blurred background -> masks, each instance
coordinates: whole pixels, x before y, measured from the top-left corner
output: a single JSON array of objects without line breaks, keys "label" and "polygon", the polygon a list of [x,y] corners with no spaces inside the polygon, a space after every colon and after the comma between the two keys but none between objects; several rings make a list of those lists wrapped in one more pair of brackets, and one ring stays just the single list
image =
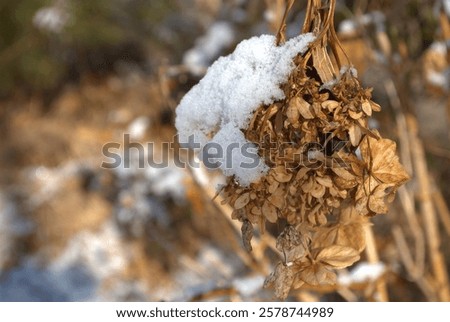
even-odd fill
[{"label": "blurred background", "polygon": [[[166,168],[139,167],[139,158],[177,156],[162,142],[173,142],[175,109],[182,96],[201,79],[209,65],[220,56],[230,53],[241,40],[257,35],[276,32],[284,10],[284,0],[15,0],[0,0],[0,301],[275,301],[272,290],[262,289],[263,282],[277,261],[269,234],[255,236],[253,253],[247,253],[242,246],[239,226],[230,220],[230,210],[213,199],[215,184],[222,180],[218,174],[177,168],[171,160]],[[337,286],[322,288],[304,288],[291,294],[289,300],[310,301],[450,301],[448,275],[450,268],[450,188],[450,99],[450,0],[343,0],[337,3],[336,24],[343,46],[355,66],[364,85],[373,88],[374,100],[384,108],[373,117],[371,126],[398,143],[399,156],[413,179],[399,191],[389,213],[372,218],[373,241],[359,263],[340,272]],[[130,159],[131,168],[102,169],[102,147],[109,142],[123,143],[123,134],[129,134],[133,142],[155,142],[154,147],[140,156],[121,149],[120,153]],[[297,36],[302,26],[307,1],[297,0],[288,19],[288,36]]]}]

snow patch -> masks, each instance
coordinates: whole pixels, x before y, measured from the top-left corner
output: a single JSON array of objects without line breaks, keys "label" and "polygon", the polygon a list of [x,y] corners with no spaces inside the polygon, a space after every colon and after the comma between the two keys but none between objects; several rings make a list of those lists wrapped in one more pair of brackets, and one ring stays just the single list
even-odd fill
[{"label": "snow patch", "polygon": [[39,29],[47,31],[56,33],[60,33],[67,24],[70,18],[70,14],[60,6],[56,5],[55,6],[51,6],[40,8],[35,14],[33,18],[33,24]]},{"label": "snow patch", "polygon": [[183,60],[183,64],[187,66],[192,73],[196,74],[202,74],[215,58],[217,58],[223,50],[229,47],[233,44],[235,38],[232,26],[226,22],[216,22],[208,29],[207,34],[197,40],[195,47],[187,51],[184,55]]},{"label": "snow patch", "polygon": [[[247,128],[253,113],[261,104],[270,104],[285,97],[280,85],[286,82],[294,66],[293,59],[297,54],[305,52],[309,43],[314,40],[313,34],[304,34],[291,39],[281,46],[276,46],[276,38],[268,34],[242,41],[231,55],[219,58],[208,70],[204,78],[185,95],[177,108],[176,125],[178,130],[180,143],[192,142],[188,137],[193,137],[196,143],[200,143],[201,149],[211,140],[224,145],[222,149],[225,153],[230,142],[245,145],[252,144],[243,137],[241,130]],[[235,175],[238,181],[244,186],[259,179],[267,169],[261,160],[257,166],[245,170],[239,169],[241,164],[247,162],[238,148],[238,153],[231,153],[231,159],[224,153],[223,160],[226,164],[232,164],[231,168],[227,167],[226,176]]]},{"label": "snow patch", "polygon": [[355,268],[348,274],[344,275],[340,275],[338,278],[338,283],[342,285],[350,285],[356,283],[361,283],[369,281],[374,281],[378,279],[382,275],[386,272],[386,266],[380,262],[376,263],[372,263],[362,262],[357,264]]},{"label": "snow patch", "polygon": [[142,139],[144,136],[150,124],[150,121],[148,117],[142,116],[141,116],[132,121],[130,125],[128,126],[127,133],[129,133],[131,139],[138,140]]}]

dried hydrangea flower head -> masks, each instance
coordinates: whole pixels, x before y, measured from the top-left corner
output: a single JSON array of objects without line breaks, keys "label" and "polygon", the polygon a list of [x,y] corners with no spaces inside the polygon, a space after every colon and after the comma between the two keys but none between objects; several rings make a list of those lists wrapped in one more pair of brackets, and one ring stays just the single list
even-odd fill
[{"label": "dried hydrangea flower head", "polygon": [[[365,246],[364,225],[368,224],[368,217],[387,212],[387,203],[392,201],[397,188],[410,178],[398,161],[395,142],[381,137],[377,131],[369,128],[368,119],[373,113],[380,111],[380,106],[371,100],[371,90],[362,87],[353,68],[341,66],[337,49],[339,44],[333,25],[335,1],[331,0],[325,8],[320,0],[312,0],[308,3],[307,14],[301,36],[296,41],[284,39],[284,22],[277,36],[270,39],[275,43],[269,50],[272,60],[279,63],[268,67],[283,69],[282,73],[268,80],[282,93],[269,89],[269,97],[261,97],[255,90],[253,102],[242,101],[247,112],[242,119],[237,117],[233,106],[221,114],[214,126],[236,118],[218,130],[210,128],[200,133],[206,141],[226,141],[233,137],[255,146],[262,165],[247,181],[240,171],[229,171],[227,183],[222,192],[225,202],[233,207],[233,218],[242,222],[242,233],[245,248],[250,251],[254,224],[263,232],[267,221],[283,227],[277,239],[276,246],[282,256],[274,271],[266,280],[265,285],[274,287],[277,297],[284,300],[292,289],[307,284],[316,286],[335,283],[336,277],[334,270],[348,267],[358,260]],[[192,111],[192,98],[188,97],[189,104],[182,101],[177,118],[177,128],[185,132],[185,110]],[[234,134],[222,135],[221,131],[228,126],[234,127]],[[332,64],[328,49],[336,62]],[[242,57],[251,60],[247,54]],[[222,94],[223,88],[216,88]],[[269,51],[258,53],[264,55]]]}]

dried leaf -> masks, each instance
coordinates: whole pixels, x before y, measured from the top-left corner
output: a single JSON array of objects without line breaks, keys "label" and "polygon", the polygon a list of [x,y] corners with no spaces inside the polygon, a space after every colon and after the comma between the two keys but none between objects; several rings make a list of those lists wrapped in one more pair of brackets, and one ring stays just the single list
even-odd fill
[{"label": "dried leaf", "polygon": [[371,109],[376,112],[380,112],[381,110],[381,106],[378,104],[372,101],[370,103],[371,105]]},{"label": "dried leaf", "polygon": [[273,287],[275,288],[275,294],[278,298],[282,300],[286,299],[288,295],[294,280],[294,276],[292,266],[286,266],[279,262],[274,272],[271,273],[264,283],[264,288]]},{"label": "dried leaf", "polygon": [[330,112],[332,112],[339,106],[339,102],[338,102],[334,100],[327,100],[321,103],[322,108],[326,109]]},{"label": "dried leaf", "polygon": [[248,252],[251,252],[252,250],[251,239],[252,241],[253,235],[253,227],[250,221],[246,220],[245,219],[241,227],[242,238],[244,247]]},{"label": "dried leaf", "polygon": [[358,125],[354,124],[352,124],[349,129],[349,136],[351,144],[356,147],[357,146],[358,146],[360,142],[362,137],[362,133],[361,129]]},{"label": "dried leaf", "polygon": [[293,104],[298,111],[302,116],[303,118],[308,119],[313,119],[314,117],[311,110],[311,105],[307,102],[301,97],[296,96],[291,100],[291,104]]},{"label": "dried leaf", "polygon": [[316,177],[316,180],[317,182],[325,187],[331,188],[333,186],[333,182],[331,178],[329,176],[326,176],[322,177]]},{"label": "dried leaf", "polygon": [[372,109],[371,105],[369,101],[364,101],[362,104],[362,109],[366,115],[371,116],[372,114]]},{"label": "dried leaf", "polygon": [[311,195],[316,198],[322,198],[325,194],[326,190],[325,186],[321,185],[320,183],[316,182],[314,185],[313,189],[311,191]]},{"label": "dried leaf", "polygon": [[321,79],[322,83],[326,83],[331,81],[335,78],[333,65],[332,64],[326,49],[324,46],[317,46],[312,49],[312,54],[313,58],[314,66]]},{"label": "dried leaf", "polygon": [[302,180],[311,169],[307,167],[301,167],[297,173],[295,179],[297,181],[298,181]]},{"label": "dried leaf", "polygon": [[278,237],[276,243],[276,248],[284,254],[286,263],[289,263],[300,258],[304,256],[306,251],[302,243],[302,239],[299,233],[294,226],[288,225]]},{"label": "dried leaf", "polygon": [[335,268],[344,268],[350,266],[360,258],[358,251],[353,248],[345,246],[333,245],[322,249],[318,251],[315,257],[316,260]]},{"label": "dried leaf", "polygon": [[355,176],[352,174],[347,170],[337,165],[333,167],[332,166],[332,171],[337,174],[337,175],[343,179],[350,181],[351,181],[355,180]]},{"label": "dried leaf", "polygon": [[234,209],[239,209],[243,208],[249,203],[250,199],[250,193],[246,192],[237,198],[234,204]]},{"label": "dried leaf", "polygon": [[287,117],[290,123],[293,124],[297,123],[299,119],[300,115],[299,110],[296,105],[295,100],[296,99],[292,100],[291,100],[287,109],[286,114]]},{"label": "dried leaf", "polygon": [[276,208],[270,202],[266,201],[265,201],[262,208],[262,213],[267,220],[272,223],[276,223],[278,217]]},{"label": "dried leaf", "polygon": [[300,279],[306,283],[313,286],[332,284],[336,284],[336,273],[332,272],[331,268],[318,262],[310,263],[306,262],[301,266],[297,269],[299,270],[298,277]]},{"label": "dried leaf", "polygon": [[361,112],[354,112],[356,111],[349,110],[348,112],[350,117],[353,119],[357,120],[360,119],[363,115],[363,113]]},{"label": "dried leaf", "polygon": [[381,184],[377,186],[376,186],[371,193],[368,203],[369,209],[375,213],[380,214],[387,213],[388,211],[387,203],[388,203],[387,197],[391,195],[391,191],[390,189],[394,186],[392,185],[385,184]]},{"label": "dried leaf", "polygon": [[401,164],[400,164],[398,156],[396,154],[396,144],[394,141],[387,139],[377,139],[367,136],[366,135],[360,146],[362,157],[366,164],[370,172],[370,175],[374,177],[381,182],[398,186],[409,180],[409,176],[406,172]]},{"label": "dried leaf", "polygon": [[290,181],[292,177],[292,174],[287,172],[285,167],[283,166],[278,166],[277,168],[273,169],[273,171],[272,173],[276,181],[280,182],[281,183],[285,183]]}]

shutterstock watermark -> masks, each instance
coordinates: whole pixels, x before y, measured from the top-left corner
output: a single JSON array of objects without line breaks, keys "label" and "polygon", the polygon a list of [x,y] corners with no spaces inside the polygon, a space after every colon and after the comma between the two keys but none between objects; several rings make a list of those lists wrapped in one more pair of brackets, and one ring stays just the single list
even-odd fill
[{"label": "shutterstock watermark", "polygon": [[187,142],[179,142],[177,135],[169,142],[162,142],[158,143],[152,142],[141,143],[132,141],[129,134],[124,134],[121,142],[107,142],[102,149],[103,161],[100,167],[108,169],[125,168],[143,168],[147,167],[160,168],[166,168],[174,165],[180,168],[199,168],[201,162],[208,169],[234,169],[238,167],[244,169],[254,169],[260,166],[261,162],[274,163],[272,159],[275,154],[282,157],[285,162],[284,166],[288,169],[303,167],[314,169],[322,167],[348,167],[342,158],[336,153],[348,146],[348,142],[340,140],[327,140],[323,143],[313,142],[299,146],[294,142],[275,142],[269,139],[265,140],[264,148],[259,143],[247,143],[227,142],[227,144],[220,144],[216,142],[209,142],[203,146],[195,140],[193,135],[189,137]]}]

